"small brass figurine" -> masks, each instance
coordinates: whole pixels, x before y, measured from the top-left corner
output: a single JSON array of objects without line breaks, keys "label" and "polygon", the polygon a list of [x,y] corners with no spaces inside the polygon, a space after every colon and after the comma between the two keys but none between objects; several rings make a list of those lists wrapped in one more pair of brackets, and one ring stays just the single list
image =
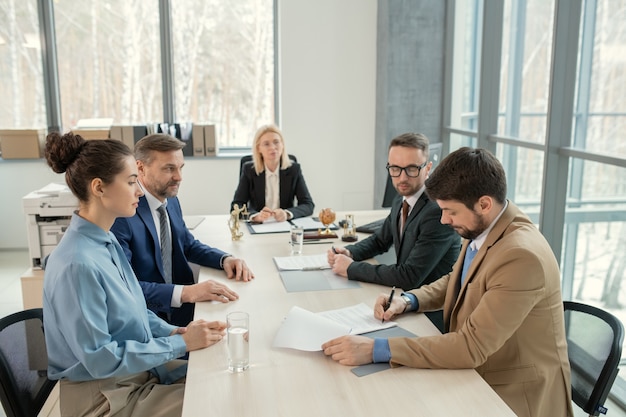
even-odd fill
[{"label": "small brass figurine", "polygon": [[240,224],[239,217],[240,219],[240,214],[244,213],[248,214],[246,205],[244,204],[241,210],[236,203],[231,211],[230,216],[228,223],[231,233],[231,237],[233,241],[239,240],[243,236],[243,232],[239,230]]}]

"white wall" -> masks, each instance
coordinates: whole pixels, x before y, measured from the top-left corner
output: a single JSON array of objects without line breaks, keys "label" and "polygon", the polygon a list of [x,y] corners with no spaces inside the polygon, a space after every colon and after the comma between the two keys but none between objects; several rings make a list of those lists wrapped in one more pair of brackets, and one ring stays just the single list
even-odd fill
[{"label": "white wall", "polygon": [[[316,213],[325,206],[338,210],[373,209],[376,51],[376,0],[288,0],[279,2],[280,42],[280,95],[282,112],[280,118],[288,152],[297,156],[316,205]],[[0,221],[0,249],[27,248],[26,219],[22,211],[22,197],[32,191],[40,188],[51,182],[63,182],[63,176],[53,173],[43,161],[0,161],[0,195],[2,199]],[[189,215],[227,213],[238,179],[239,159],[199,159],[187,158],[184,173],[184,179],[179,195],[184,212]]]}]

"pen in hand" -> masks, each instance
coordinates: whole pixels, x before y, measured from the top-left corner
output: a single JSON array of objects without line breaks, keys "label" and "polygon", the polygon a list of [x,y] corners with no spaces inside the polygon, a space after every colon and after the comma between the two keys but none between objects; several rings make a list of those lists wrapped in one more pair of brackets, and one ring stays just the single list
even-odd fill
[{"label": "pen in hand", "polygon": [[331,248],[334,254],[337,254],[338,253],[336,249],[335,249],[333,245]]},{"label": "pen in hand", "polygon": [[[390,307],[394,296],[395,290],[395,286],[393,286],[388,300],[386,306],[384,307],[384,311],[387,311],[389,307]],[[382,322],[383,324],[384,322],[384,317],[383,315]]]}]

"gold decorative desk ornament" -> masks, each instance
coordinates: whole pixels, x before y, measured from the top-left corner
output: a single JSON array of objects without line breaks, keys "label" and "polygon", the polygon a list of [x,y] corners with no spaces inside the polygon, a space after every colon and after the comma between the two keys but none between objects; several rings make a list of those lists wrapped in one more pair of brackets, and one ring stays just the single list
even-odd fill
[{"label": "gold decorative desk ornament", "polygon": [[241,209],[236,203],[231,211],[228,223],[231,233],[231,237],[233,241],[239,240],[243,236],[243,232],[239,230],[240,224],[240,216],[245,216],[246,218],[249,214],[245,203]]},{"label": "gold decorative desk ornament", "polygon": [[333,238],[337,238],[337,234],[333,232],[330,228],[336,218],[336,214],[331,208],[325,208],[320,211],[319,216],[319,221],[325,226],[325,230],[319,229],[317,231],[309,232],[305,232],[304,239],[316,239]]},{"label": "gold decorative desk ornament", "polygon": [[355,242],[359,239],[356,233],[356,227],[354,221],[354,215],[348,213],[344,222],[343,223],[343,232],[342,241],[349,242]]}]

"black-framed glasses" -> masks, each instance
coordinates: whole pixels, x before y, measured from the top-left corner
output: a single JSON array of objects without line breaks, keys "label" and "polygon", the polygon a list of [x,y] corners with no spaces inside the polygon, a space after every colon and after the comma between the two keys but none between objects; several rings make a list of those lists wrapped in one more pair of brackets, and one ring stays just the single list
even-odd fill
[{"label": "black-framed glasses", "polygon": [[404,171],[408,177],[418,177],[421,171],[428,163],[428,160],[421,165],[411,165],[404,167],[386,164],[386,168],[390,176],[393,177],[399,177],[404,169]]}]

